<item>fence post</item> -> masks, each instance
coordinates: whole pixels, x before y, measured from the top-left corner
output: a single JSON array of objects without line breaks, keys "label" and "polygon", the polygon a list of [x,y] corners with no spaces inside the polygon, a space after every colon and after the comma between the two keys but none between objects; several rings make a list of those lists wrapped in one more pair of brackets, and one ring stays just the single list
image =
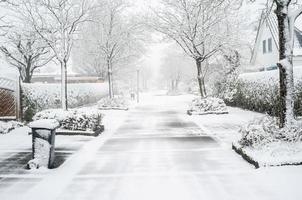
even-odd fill
[{"label": "fence post", "polygon": [[16,91],[15,89],[16,96],[15,94],[16,98],[16,118],[19,122],[20,121],[22,120],[22,116],[21,101],[22,101],[21,98],[22,98],[21,95],[21,84],[20,77],[19,75],[16,81]]}]

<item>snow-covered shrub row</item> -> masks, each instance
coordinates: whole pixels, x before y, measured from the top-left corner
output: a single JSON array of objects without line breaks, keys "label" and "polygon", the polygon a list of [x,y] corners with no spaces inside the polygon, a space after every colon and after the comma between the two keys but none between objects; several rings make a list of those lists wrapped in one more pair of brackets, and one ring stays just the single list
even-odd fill
[{"label": "snow-covered shrub row", "polygon": [[188,111],[189,114],[201,114],[199,115],[206,114],[224,114],[228,113],[227,107],[223,100],[218,98],[212,97],[206,97],[204,98],[198,97],[194,99],[193,100],[190,105],[190,107]]},{"label": "snow-covered shrub row", "polygon": [[119,109],[117,110],[121,109],[124,110],[128,109],[128,103],[126,99],[122,96],[116,96],[113,98],[106,97],[101,99],[97,104],[99,109]]},{"label": "snow-covered shrub row", "polygon": [[[60,84],[52,84],[34,83],[32,84],[22,84],[23,102],[23,109],[24,117],[26,121],[30,121],[32,117],[35,113],[45,109],[52,109],[61,107],[61,88]],[[107,83],[80,83],[78,84],[68,84],[68,104],[70,108],[72,108],[89,104],[95,103],[102,98],[108,94]]]},{"label": "snow-covered shrub row", "polygon": [[4,122],[6,121],[0,121],[0,134],[6,134],[13,130],[13,129],[18,128],[22,126],[23,126],[23,124],[19,122],[15,121],[10,121]]},{"label": "snow-covered shrub row", "polygon": [[69,109],[68,111],[64,111],[60,109],[50,109],[39,112],[33,117],[34,120],[47,119],[56,119],[60,124],[60,128],[71,130],[88,131],[92,131],[99,130],[101,129],[103,114],[98,110],[92,107],[93,108],[89,108]]},{"label": "snow-covered shrub row", "polygon": [[[271,71],[260,72],[241,74],[238,80],[235,80],[231,83],[229,83],[229,88],[232,88],[228,92],[224,94],[216,94],[225,101],[227,105],[239,107],[255,111],[266,113],[270,115],[276,116],[278,112],[279,106],[279,70],[273,70]],[[294,68],[295,92],[295,111],[296,115],[302,115],[302,68]]]},{"label": "snow-covered shrub row", "polygon": [[269,116],[265,116],[265,117],[253,120],[249,123],[243,127],[238,131],[242,134],[242,138],[237,142],[243,147],[251,147],[255,148],[262,147],[274,142],[278,142],[282,141],[287,142],[294,142],[301,141],[302,133],[302,126],[301,122],[296,121],[295,123],[288,127],[280,128],[277,123],[277,118]]}]

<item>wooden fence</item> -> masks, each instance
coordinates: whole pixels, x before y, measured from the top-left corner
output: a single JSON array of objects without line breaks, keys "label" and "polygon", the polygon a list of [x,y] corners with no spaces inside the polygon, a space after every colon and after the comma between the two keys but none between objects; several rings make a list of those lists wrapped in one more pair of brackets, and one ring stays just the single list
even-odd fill
[{"label": "wooden fence", "polygon": [[20,81],[18,80],[14,80],[3,77],[0,77],[0,119],[5,120],[11,120],[9,119],[19,120],[21,116],[20,101]]}]

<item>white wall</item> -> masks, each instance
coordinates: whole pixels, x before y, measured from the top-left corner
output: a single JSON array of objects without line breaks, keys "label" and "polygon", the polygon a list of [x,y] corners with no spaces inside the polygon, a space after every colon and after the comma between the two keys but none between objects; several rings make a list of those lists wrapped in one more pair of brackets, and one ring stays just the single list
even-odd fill
[{"label": "white wall", "polygon": [[[278,61],[278,50],[276,45],[274,41],[270,31],[267,25],[265,24],[266,25],[262,26],[262,30],[259,33],[259,43],[257,49],[256,48],[257,53],[254,65],[259,71],[260,68],[269,67],[277,63]],[[268,52],[268,38],[272,38],[272,52]],[[267,52],[263,54],[263,40],[266,40],[266,44]]]}]

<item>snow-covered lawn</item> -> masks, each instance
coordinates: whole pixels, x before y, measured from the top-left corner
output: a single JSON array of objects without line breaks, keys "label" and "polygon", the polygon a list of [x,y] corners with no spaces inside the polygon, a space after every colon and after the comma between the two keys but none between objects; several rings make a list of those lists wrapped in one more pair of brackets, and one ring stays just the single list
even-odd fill
[{"label": "snow-covered lawn", "polygon": [[228,107],[229,114],[223,115],[196,115],[188,116],[189,118],[204,129],[208,134],[213,136],[219,140],[223,145],[230,147],[233,144],[231,143],[241,137],[239,131],[242,126],[246,124],[250,121],[258,117],[264,116],[263,114],[232,107]]}]

